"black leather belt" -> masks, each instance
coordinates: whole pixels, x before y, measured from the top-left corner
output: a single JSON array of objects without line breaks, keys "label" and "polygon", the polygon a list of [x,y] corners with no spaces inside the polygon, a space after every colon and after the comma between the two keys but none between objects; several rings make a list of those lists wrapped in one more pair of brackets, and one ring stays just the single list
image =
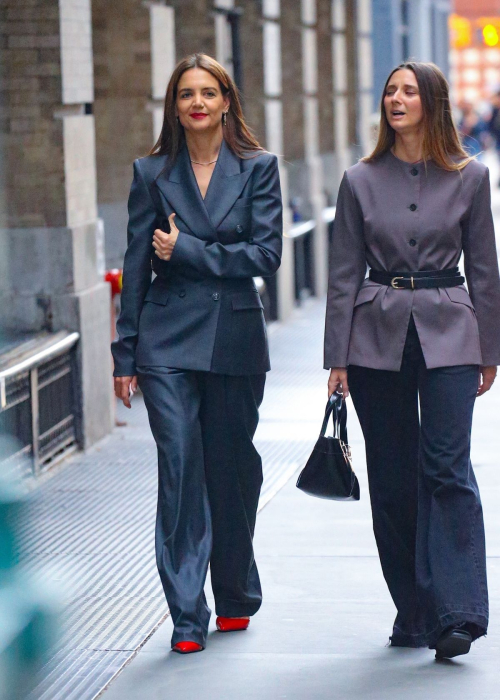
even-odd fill
[{"label": "black leather belt", "polygon": [[371,269],[369,273],[369,279],[377,283],[393,287],[395,289],[415,289],[459,286],[465,282],[465,278],[461,275],[458,267],[439,271],[394,272],[380,271]]}]

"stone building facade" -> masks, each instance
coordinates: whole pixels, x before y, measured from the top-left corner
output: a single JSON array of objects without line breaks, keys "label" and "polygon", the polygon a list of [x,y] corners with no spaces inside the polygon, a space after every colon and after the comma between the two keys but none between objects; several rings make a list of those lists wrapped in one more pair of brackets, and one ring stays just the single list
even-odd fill
[{"label": "stone building facade", "polygon": [[[104,258],[108,267],[121,265],[126,243],[126,202],[131,181],[133,160],[148,153],[160,131],[166,82],[177,60],[189,53],[202,50],[218,58],[231,72],[234,63],[232,35],[226,12],[239,11],[243,99],[247,120],[263,146],[280,155],[283,192],[286,205],[285,232],[291,227],[289,204],[293,200],[302,218],[315,220],[313,240],[316,295],[325,293],[327,272],[327,232],[322,211],[334,202],[342,171],[369,147],[369,122],[372,103],[371,0],[119,0],[1,0],[0,9],[0,134],[2,154],[0,196],[1,321],[4,327],[29,332],[64,329],[80,331],[80,373],[85,445],[90,445],[112,428],[109,287],[103,282]],[[294,241],[285,237],[284,261],[277,277],[277,317],[285,320],[294,305]]]},{"label": "stone building facade", "polygon": [[88,0],[3,0],[0,6],[0,43],[1,167],[0,256],[2,270],[0,285],[0,322],[5,332],[32,333],[65,329],[80,332],[78,372],[80,376],[79,397],[84,447],[90,445],[112,428],[111,363],[109,355],[110,318],[110,293],[98,265],[100,226],[97,209],[95,124],[92,109],[94,98],[91,4]]},{"label": "stone building facade", "polygon": [[[376,112],[379,105],[383,88],[390,71],[404,60],[411,59],[436,63],[447,76],[449,71],[449,33],[448,26],[449,16],[455,4],[455,0],[372,0],[372,12],[373,16],[372,31],[373,59],[374,70],[373,89]],[[470,5],[476,5],[477,1],[465,0]]]}]

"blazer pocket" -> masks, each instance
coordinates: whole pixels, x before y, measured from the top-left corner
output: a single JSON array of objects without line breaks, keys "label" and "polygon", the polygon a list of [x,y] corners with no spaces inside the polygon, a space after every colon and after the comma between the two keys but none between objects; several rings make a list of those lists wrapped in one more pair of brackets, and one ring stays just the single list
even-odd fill
[{"label": "blazer pocket", "polygon": [[473,310],[475,310],[471,299],[466,289],[463,287],[454,287],[444,288],[445,291],[450,300],[455,303],[459,303],[467,306]]},{"label": "blazer pocket", "polygon": [[375,297],[381,287],[379,286],[367,286],[361,288],[355,300],[354,307],[356,307],[364,303],[372,301]]},{"label": "blazer pocket", "polygon": [[168,301],[170,294],[169,290],[159,285],[152,284],[146,294],[144,301],[162,305],[166,305]]},{"label": "blazer pocket", "polygon": [[258,292],[246,292],[232,295],[232,307],[233,311],[237,311],[251,309],[263,309],[263,305]]},{"label": "blazer pocket", "polygon": [[233,209],[247,206],[251,206],[252,202],[252,198],[250,197],[244,197],[236,200],[231,208]]}]

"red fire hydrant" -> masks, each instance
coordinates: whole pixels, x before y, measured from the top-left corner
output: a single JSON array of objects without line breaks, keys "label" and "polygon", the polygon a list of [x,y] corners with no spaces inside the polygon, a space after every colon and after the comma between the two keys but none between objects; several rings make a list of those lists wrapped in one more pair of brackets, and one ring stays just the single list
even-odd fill
[{"label": "red fire hydrant", "polygon": [[110,283],[111,291],[111,338],[114,339],[116,332],[116,311],[115,307],[116,303],[116,297],[120,294],[122,290],[123,270],[115,268],[107,271],[105,274],[105,281]]},{"label": "red fire hydrant", "polygon": [[[121,294],[123,273],[122,269],[114,268],[106,272],[104,279],[110,284],[111,294],[111,339],[114,340],[116,333],[116,297]],[[117,419],[115,414],[115,426],[123,426],[127,423]],[[115,410],[116,408],[116,399],[115,401]]]},{"label": "red fire hydrant", "polygon": [[111,284],[111,290],[112,298],[114,299],[116,295],[120,294],[122,289],[123,271],[122,269],[113,268],[115,269],[108,270],[105,275],[105,280]]}]

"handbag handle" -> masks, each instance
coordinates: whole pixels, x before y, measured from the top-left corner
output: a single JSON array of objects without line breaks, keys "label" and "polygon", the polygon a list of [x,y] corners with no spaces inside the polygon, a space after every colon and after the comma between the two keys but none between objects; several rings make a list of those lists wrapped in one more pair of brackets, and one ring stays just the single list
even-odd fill
[{"label": "handbag handle", "polygon": [[329,398],[326,406],[325,415],[320,433],[320,437],[325,437],[325,435],[331,414],[333,418],[333,437],[341,440],[346,444],[348,444],[347,432],[347,408],[342,393],[334,392]]}]

